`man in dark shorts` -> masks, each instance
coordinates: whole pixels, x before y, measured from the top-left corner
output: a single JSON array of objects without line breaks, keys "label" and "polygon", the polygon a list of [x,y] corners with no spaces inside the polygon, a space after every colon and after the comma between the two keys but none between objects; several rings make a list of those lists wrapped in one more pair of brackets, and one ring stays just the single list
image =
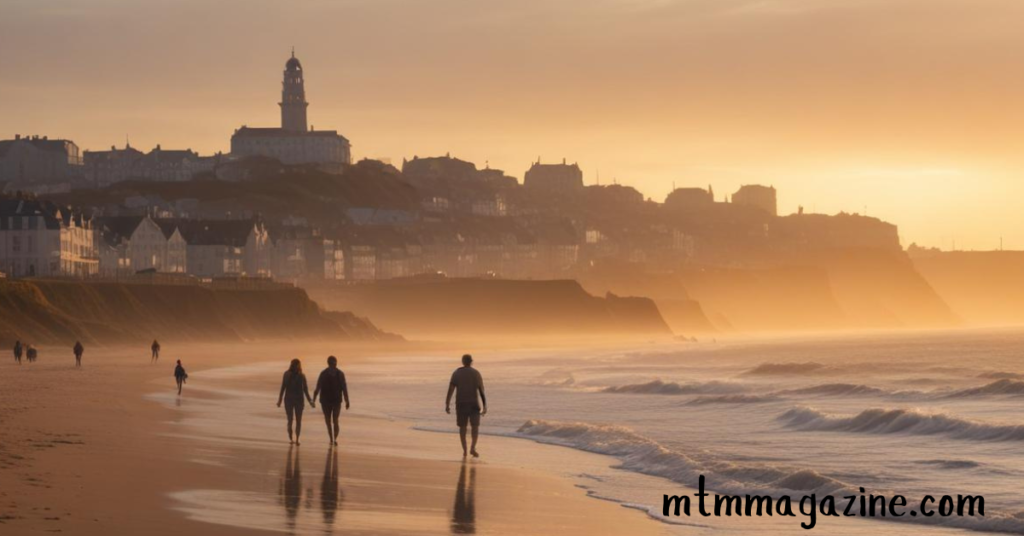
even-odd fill
[{"label": "man in dark shorts", "polygon": [[337,358],[331,355],[327,361],[329,366],[322,371],[318,379],[313,397],[315,400],[318,395],[328,430],[329,443],[333,446],[337,446],[337,439],[340,432],[339,423],[341,405],[344,401],[346,411],[349,409],[349,397],[344,373],[337,366]]},{"label": "man in dark shorts", "polygon": [[[460,430],[460,437],[464,458],[467,454],[466,434],[468,425],[472,425],[472,443],[469,453],[474,457],[479,457],[476,447],[481,416],[487,414],[487,406],[482,377],[480,373],[471,366],[473,360],[471,355],[467,354],[462,357],[463,366],[459,368],[452,374],[446,400],[446,413],[450,414],[452,396],[457,390],[456,399],[456,406],[457,424]],[[476,396],[479,391],[479,400]]]}]

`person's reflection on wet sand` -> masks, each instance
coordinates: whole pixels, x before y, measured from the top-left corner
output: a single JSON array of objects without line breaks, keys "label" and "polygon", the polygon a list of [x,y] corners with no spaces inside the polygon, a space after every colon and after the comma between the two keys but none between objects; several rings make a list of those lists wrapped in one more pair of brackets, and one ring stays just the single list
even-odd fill
[{"label": "person's reflection on wet sand", "polygon": [[320,496],[322,511],[325,525],[329,527],[334,523],[337,511],[339,510],[344,499],[344,493],[340,489],[339,478],[338,455],[338,448],[328,450]]},{"label": "person's reflection on wet sand", "polygon": [[287,524],[290,529],[294,529],[296,525],[296,520],[302,498],[302,490],[301,473],[299,459],[299,449],[292,447],[288,450],[286,465],[284,474],[281,480],[279,491],[281,501],[285,509],[287,520]]},{"label": "person's reflection on wet sand", "polygon": [[[467,463],[463,463],[461,469],[455,497],[451,523],[451,533],[456,534],[475,534],[475,467],[467,467]],[[467,468],[468,470],[468,482],[467,479]]]}]

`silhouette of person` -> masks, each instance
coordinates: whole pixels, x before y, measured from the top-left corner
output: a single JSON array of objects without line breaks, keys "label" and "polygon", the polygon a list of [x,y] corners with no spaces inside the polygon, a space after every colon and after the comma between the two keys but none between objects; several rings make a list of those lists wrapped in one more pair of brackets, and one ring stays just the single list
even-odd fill
[{"label": "silhouette of person", "polygon": [[[285,406],[287,418],[287,429],[290,443],[299,445],[299,437],[301,433],[302,417],[305,401],[309,401],[311,407],[315,407],[313,399],[309,394],[307,381],[301,367],[301,360],[293,359],[290,364],[289,369],[284,373],[277,403],[277,407],[281,407],[283,401]],[[295,425],[293,438],[293,420]]]},{"label": "silhouette of person", "polygon": [[327,358],[328,367],[322,371],[318,379],[313,398],[315,399],[318,395],[328,431],[328,438],[331,446],[337,446],[337,439],[339,435],[339,420],[342,401],[348,411],[350,402],[345,375],[337,366],[337,359],[334,355]]},{"label": "silhouette of person", "polygon": [[13,353],[16,361],[19,365],[22,362],[23,348],[21,341],[17,340],[13,348]]},{"label": "silhouette of person", "polygon": [[185,370],[180,360],[177,360],[177,364],[174,371],[174,375],[176,380],[178,391],[178,395],[180,396],[182,392],[182,388],[187,379],[188,375]]},{"label": "silhouette of person", "polygon": [[154,340],[151,346],[151,362],[155,362],[158,361],[161,347],[158,341]]},{"label": "silhouette of person", "polygon": [[84,347],[80,341],[76,341],[75,346],[74,344],[73,350],[76,362],[76,368],[81,366],[81,359],[84,352]]},{"label": "silhouette of person", "polygon": [[344,498],[343,492],[340,488],[339,478],[338,455],[337,449],[329,449],[326,461],[320,496],[324,523],[329,528],[334,524],[337,512],[340,508]]},{"label": "silhouette of person", "polygon": [[[476,530],[475,523],[475,467],[470,467],[464,462],[461,468],[458,484],[456,491],[451,521],[451,533],[456,534],[475,534]],[[467,483],[467,468],[469,474]]]},{"label": "silhouette of person", "polygon": [[[467,354],[462,356],[463,366],[455,370],[451,378],[447,395],[445,412],[451,414],[451,399],[456,391],[456,408],[457,422],[460,432],[460,438],[463,450],[463,456],[467,456],[467,446],[466,442],[467,424],[472,426],[472,443],[469,453],[474,457],[479,457],[476,447],[479,433],[480,417],[487,414],[487,405],[481,373],[472,367],[473,357]],[[482,412],[479,402],[482,401]]]},{"label": "silhouette of person", "polygon": [[28,362],[32,363],[36,361],[38,356],[38,352],[36,348],[32,344],[28,344],[26,351],[26,357]]},{"label": "silhouette of person", "polygon": [[287,454],[285,471],[280,483],[279,492],[282,505],[284,506],[289,528],[294,530],[299,509],[302,499],[302,486],[299,454],[300,450],[290,447]]}]

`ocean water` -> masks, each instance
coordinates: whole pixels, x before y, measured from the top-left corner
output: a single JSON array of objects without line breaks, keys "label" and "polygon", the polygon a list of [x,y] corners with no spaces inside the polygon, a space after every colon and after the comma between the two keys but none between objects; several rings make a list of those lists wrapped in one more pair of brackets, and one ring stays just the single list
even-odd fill
[{"label": "ocean water", "polygon": [[[643,510],[673,533],[799,533],[803,515],[786,521],[660,517],[662,494],[691,493],[702,474],[711,492],[801,497],[806,494],[841,496],[859,492],[907,496],[909,508],[925,495],[982,495],[985,499],[985,517],[841,519],[818,516],[816,531],[830,533],[1024,533],[1024,331],[962,331],[875,335],[639,345],[631,348],[558,349],[476,354],[476,366],[484,376],[490,411],[484,419],[484,432],[607,455],[606,463],[555,467],[594,496]],[[407,422],[425,432],[455,433],[454,418],[442,412],[448,380],[460,356],[450,358],[395,356],[342,365],[348,377],[355,413]],[[211,371],[209,381],[229,375],[270,371]],[[487,458],[487,436],[479,446]]]}]

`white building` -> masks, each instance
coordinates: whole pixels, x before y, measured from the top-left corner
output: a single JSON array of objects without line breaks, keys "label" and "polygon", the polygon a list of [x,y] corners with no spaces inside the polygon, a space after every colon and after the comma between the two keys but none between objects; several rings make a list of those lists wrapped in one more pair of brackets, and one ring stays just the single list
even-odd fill
[{"label": "white building", "polygon": [[233,156],[239,157],[260,156],[273,158],[287,165],[314,164],[327,171],[340,172],[342,165],[351,163],[350,142],[343,136],[332,130],[318,131],[308,128],[307,117],[308,103],[305,98],[304,83],[304,73],[301,63],[293,56],[287,61],[284,73],[281,107],[281,128],[253,128],[244,126],[236,130],[231,139],[231,151]]},{"label": "white building", "polygon": [[187,266],[187,244],[175,225],[160,225],[148,216],[119,216],[98,219],[96,227],[98,231],[96,239],[99,256],[99,273],[105,277],[130,275],[140,271],[149,270],[164,273],[185,273]]},{"label": "white building", "polygon": [[25,199],[0,199],[0,270],[12,277],[74,277],[83,278],[95,276],[98,272],[98,261],[94,244],[92,222],[80,214],[76,214],[69,208],[62,208],[48,202]]}]

